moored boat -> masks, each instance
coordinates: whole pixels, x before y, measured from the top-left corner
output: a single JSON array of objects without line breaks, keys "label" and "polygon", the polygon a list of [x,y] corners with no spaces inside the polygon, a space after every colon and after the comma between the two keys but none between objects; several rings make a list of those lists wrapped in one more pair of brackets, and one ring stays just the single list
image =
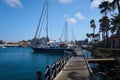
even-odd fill
[{"label": "moored boat", "polygon": [[68,48],[67,49],[67,44],[62,42],[49,42],[48,43],[47,38],[43,37],[44,38],[37,39],[33,39],[32,42],[32,48],[34,51],[35,52],[53,52],[64,53],[64,51],[72,51],[72,49]]},{"label": "moored boat", "polygon": [[72,49],[60,48],[33,48],[34,52],[43,52],[48,53],[46,52],[53,53],[55,52],[60,53],[64,53],[66,51],[72,51]]},{"label": "moored boat", "polygon": [[[67,47],[67,44],[63,42],[57,42],[53,41],[51,42],[49,37],[48,36],[48,0],[45,0],[45,1],[41,15],[37,28],[35,35],[36,36],[32,39],[31,46],[35,53],[36,52],[58,52],[71,51],[71,49]],[[47,23],[46,28],[46,37],[40,37],[41,35],[40,36],[43,25],[43,22],[45,17],[46,17],[46,25]]]}]

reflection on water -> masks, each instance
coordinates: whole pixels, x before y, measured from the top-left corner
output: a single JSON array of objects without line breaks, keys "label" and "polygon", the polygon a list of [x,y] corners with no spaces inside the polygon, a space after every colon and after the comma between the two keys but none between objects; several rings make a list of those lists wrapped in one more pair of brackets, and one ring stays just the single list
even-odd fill
[{"label": "reflection on water", "polygon": [[60,53],[33,53],[32,49],[28,48],[0,48],[0,80],[35,80],[36,76],[36,72],[39,71],[40,71],[44,72],[46,68],[47,65],[52,65],[52,63],[58,61],[60,58],[64,56],[68,56],[68,54]]},{"label": "reflection on water", "polygon": [[84,50],[83,51],[83,52],[85,56],[86,59],[93,58],[90,51]]}]

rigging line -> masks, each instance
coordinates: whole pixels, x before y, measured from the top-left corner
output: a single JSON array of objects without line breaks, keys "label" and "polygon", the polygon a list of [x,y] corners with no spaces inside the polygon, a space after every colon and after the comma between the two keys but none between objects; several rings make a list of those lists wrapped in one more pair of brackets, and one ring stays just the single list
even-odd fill
[{"label": "rigging line", "polygon": [[[43,21],[41,22],[40,31],[39,29],[39,34],[38,38],[40,38],[41,30],[42,32],[43,23],[45,18],[44,18],[46,14],[45,14],[43,16]],[[48,11],[46,11],[45,9],[45,13]]]},{"label": "rigging line", "polygon": [[36,39],[39,29],[39,27],[41,23],[44,12],[45,7],[46,7],[47,0],[45,0],[44,4],[41,15],[39,21],[35,35],[34,39],[35,37]]}]

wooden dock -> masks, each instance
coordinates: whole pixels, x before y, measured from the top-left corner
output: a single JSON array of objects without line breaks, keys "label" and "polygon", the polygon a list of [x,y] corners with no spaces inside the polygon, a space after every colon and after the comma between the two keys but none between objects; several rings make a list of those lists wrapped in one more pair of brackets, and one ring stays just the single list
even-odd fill
[{"label": "wooden dock", "polygon": [[90,75],[86,61],[84,58],[84,57],[81,50],[79,50],[78,52],[77,50],[77,55],[79,56],[74,56],[71,58],[63,69],[57,76],[54,80],[90,80]]},{"label": "wooden dock", "polygon": [[110,62],[115,61],[115,58],[100,58],[98,59],[88,59],[86,60],[90,63],[95,63],[106,62]]}]

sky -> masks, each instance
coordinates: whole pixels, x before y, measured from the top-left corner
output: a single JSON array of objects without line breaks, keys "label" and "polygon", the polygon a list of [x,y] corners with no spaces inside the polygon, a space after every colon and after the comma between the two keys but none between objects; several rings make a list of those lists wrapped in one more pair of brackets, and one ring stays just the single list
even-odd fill
[{"label": "sky", "polygon": [[[99,24],[98,22],[99,20],[102,16],[102,14],[100,14],[100,9],[99,11],[98,6],[102,0],[95,0],[94,2],[90,3],[90,0],[49,0],[49,17],[48,22],[49,30],[48,28],[49,37],[54,40],[59,40],[63,31],[64,26],[65,28],[65,23],[67,20],[68,24],[68,39],[71,40],[72,40],[72,32],[75,40],[84,40],[86,37],[86,33],[90,33],[92,32],[92,28],[90,26],[90,20],[94,19],[96,23],[96,33],[97,33],[99,28]],[[41,13],[43,6],[45,0],[0,0],[0,40],[11,41],[17,41],[33,39],[35,35],[36,30]],[[41,36],[45,36],[45,29],[43,28],[41,35]]]}]

